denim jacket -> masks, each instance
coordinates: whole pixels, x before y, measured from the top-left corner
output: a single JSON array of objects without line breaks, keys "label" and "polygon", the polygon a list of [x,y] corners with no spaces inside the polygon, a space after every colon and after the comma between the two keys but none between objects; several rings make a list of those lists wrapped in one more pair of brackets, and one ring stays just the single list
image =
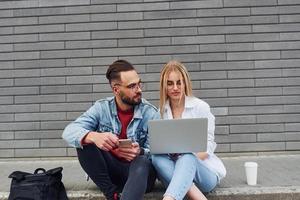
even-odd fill
[{"label": "denim jacket", "polygon": [[[121,131],[121,124],[118,118],[116,104],[114,96],[109,98],[96,101],[95,104],[73,122],[68,125],[65,129],[62,136],[68,143],[71,146],[78,148],[82,148],[81,141],[86,134],[91,131],[95,131],[100,133],[103,132],[111,132],[117,135],[119,135]],[[160,117],[158,110],[154,106],[144,99],[142,99],[142,102],[138,105],[134,107],[134,114],[133,118],[129,124],[127,128],[127,138],[128,138],[139,143],[140,147],[144,149],[145,154],[149,154],[148,124],[148,120],[159,119]]]}]

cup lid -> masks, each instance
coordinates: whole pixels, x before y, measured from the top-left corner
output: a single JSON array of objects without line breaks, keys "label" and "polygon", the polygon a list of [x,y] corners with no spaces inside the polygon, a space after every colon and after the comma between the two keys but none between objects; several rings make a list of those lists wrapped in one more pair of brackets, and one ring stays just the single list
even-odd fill
[{"label": "cup lid", "polygon": [[244,166],[247,167],[256,167],[259,165],[255,162],[245,162]]}]

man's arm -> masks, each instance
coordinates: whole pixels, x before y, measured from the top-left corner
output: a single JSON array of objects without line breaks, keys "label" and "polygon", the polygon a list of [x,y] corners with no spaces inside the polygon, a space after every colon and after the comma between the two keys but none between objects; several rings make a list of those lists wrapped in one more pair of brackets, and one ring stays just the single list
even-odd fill
[{"label": "man's arm", "polygon": [[85,137],[83,138],[81,143],[84,144],[94,144],[99,148],[105,151],[109,151],[118,147],[118,143],[119,145],[118,138],[116,135],[109,132],[100,133],[91,131],[93,132],[91,132],[87,133]]},{"label": "man's arm", "polygon": [[89,132],[98,130],[97,129],[99,120],[100,117],[99,112],[100,107],[98,103],[96,102],[95,104],[73,122],[72,122],[68,125],[66,127],[63,132],[62,136],[64,140],[66,140],[69,145],[77,148],[82,147],[81,143],[83,138],[86,137]]}]

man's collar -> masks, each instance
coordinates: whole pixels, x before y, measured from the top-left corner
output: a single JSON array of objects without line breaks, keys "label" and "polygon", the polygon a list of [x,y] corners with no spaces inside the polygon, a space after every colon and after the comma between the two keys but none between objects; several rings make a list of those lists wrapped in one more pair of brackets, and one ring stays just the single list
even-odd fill
[{"label": "man's collar", "polygon": [[[141,119],[143,118],[142,113],[140,107],[141,109],[141,106],[142,102],[138,105],[134,106],[134,114],[133,118],[137,118]],[[111,102],[110,107],[111,105],[111,110],[113,115],[117,116],[117,108],[116,101],[115,97],[114,97]]]},{"label": "man's collar", "polygon": [[117,116],[117,107],[115,97],[111,98],[113,99],[109,99],[111,100],[110,103],[110,108],[112,112],[113,115]]},{"label": "man's collar", "polygon": [[134,106],[134,116],[132,117],[136,118],[141,119],[143,118],[141,110],[141,106],[142,102],[138,105]]}]

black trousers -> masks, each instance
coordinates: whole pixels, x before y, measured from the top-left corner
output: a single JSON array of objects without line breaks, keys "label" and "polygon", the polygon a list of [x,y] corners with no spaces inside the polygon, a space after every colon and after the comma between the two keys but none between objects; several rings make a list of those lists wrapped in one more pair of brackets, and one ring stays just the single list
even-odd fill
[{"label": "black trousers", "polygon": [[100,189],[103,192],[107,199],[112,199],[113,193],[122,191],[121,200],[142,200],[145,192],[151,191],[155,183],[156,175],[154,168],[151,163],[151,162],[146,156],[142,155],[138,156],[131,162],[121,161],[109,153],[98,148],[94,144],[83,146],[83,149],[79,148],[77,150],[78,158],[81,165],[84,170],[93,181]]}]

